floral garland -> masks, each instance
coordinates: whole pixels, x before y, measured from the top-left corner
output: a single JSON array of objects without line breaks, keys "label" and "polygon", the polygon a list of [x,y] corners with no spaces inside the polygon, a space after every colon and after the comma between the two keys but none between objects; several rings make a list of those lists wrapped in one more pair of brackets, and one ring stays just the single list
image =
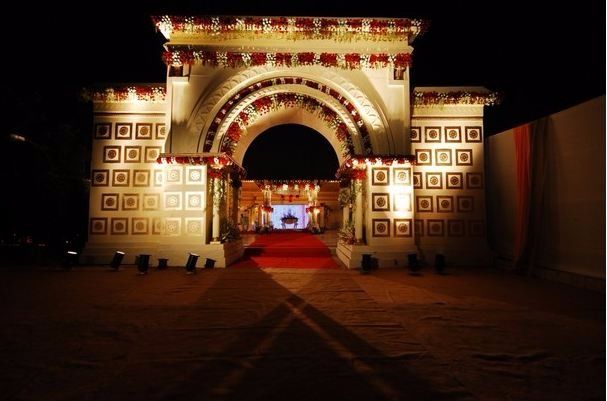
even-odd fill
[{"label": "floral garland", "polygon": [[421,34],[427,29],[428,24],[425,20],[411,19],[347,18],[273,17],[236,17],[170,16],[166,15],[151,17],[154,24],[168,39],[173,32],[191,35],[206,35],[223,39],[232,39],[245,38],[251,36],[266,36],[293,40],[316,39],[329,39],[337,41],[367,40],[380,41],[401,40],[411,38]]},{"label": "floral garland", "polygon": [[236,174],[240,177],[244,177],[246,174],[245,170],[241,167],[230,157],[224,154],[191,154],[183,153],[181,154],[162,154],[155,160],[159,164],[175,164],[198,165],[203,165],[216,166],[216,169],[209,169],[209,176],[211,176],[212,172],[217,170],[218,171],[227,170]]},{"label": "floral garland", "polygon": [[469,92],[463,91],[441,92],[431,91],[433,92],[416,92],[413,93],[414,101],[414,105],[451,105],[455,104],[478,105],[491,106],[499,104],[501,100],[501,98],[499,94],[495,92]]},{"label": "floral garland", "polygon": [[264,190],[271,190],[272,192],[283,191],[315,190],[320,189],[320,183],[316,180],[256,180],[255,182],[259,189]]},{"label": "floral garland", "polygon": [[145,102],[161,103],[166,101],[166,89],[162,86],[127,86],[123,87],[110,87],[100,90],[93,91],[84,95],[96,103],[116,103]]},{"label": "floral garland", "polygon": [[220,125],[232,109],[237,105],[239,100],[243,99],[254,92],[264,88],[280,85],[302,85],[319,91],[327,94],[340,103],[348,111],[358,128],[364,152],[368,154],[372,153],[370,138],[368,130],[361,115],[352,103],[337,91],[321,83],[300,77],[287,77],[289,76],[269,79],[252,84],[242,89],[223,104],[221,108],[212,121],[206,134],[203,150],[207,153],[212,148],[213,142]]},{"label": "floral garland", "polygon": [[412,58],[410,53],[401,53],[391,54],[383,53],[371,54],[349,53],[326,53],[304,52],[300,53],[280,52],[221,52],[205,50],[195,50],[187,46],[170,46],[169,50],[163,52],[163,61],[168,65],[200,64],[223,68],[227,67],[234,68],[244,68],[263,65],[287,67],[318,65],[325,67],[336,67],[346,69],[365,69],[390,67],[397,68],[408,68],[411,64]]},{"label": "floral garland", "polygon": [[291,93],[278,93],[257,99],[252,103],[243,109],[228,127],[222,143],[220,147],[221,151],[231,156],[233,153],[245,127],[255,121],[261,116],[271,111],[275,111],[281,108],[291,108],[295,107],[304,109],[311,113],[315,113],[326,123],[329,128],[335,130],[336,136],[342,147],[342,152],[345,157],[353,152],[354,146],[347,127],[337,113],[316,99],[306,95]]},{"label": "floral garland", "polygon": [[363,156],[357,155],[349,158],[341,165],[336,174],[336,177],[340,179],[349,178],[362,179],[366,178],[365,168],[367,165],[380,166],[387,166],[398,165],[415,164],[416,159],[414,155],[379,155]]}]

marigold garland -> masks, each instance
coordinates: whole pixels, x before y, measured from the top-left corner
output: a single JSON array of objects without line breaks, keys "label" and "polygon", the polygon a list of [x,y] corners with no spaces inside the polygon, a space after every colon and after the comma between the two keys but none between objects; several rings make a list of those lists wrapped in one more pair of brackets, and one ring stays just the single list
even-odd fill
[{"label": "marigold garland", "polygon": [[153,24],[168,38],[174,31],[187,35],[202,35],[224,39],[235,39],[253,36],[262,36],[281,39],[297,40],[314,39],[326,39],[338,41],[356,41],[360,40],[383,41],[411,39],[427,30],[428,22],[423,20],[402,18],[396,19],[368,18],[286,17],[256,17],[228,16],[220,17],[198,16],[171,16],[165,15],[152,17]]},{"label": "marigold garland", "polygon": [[[368,154],[372,153],[370,138],[368,130],[361,115],[350,101],[334,89],[324,84],[301,77],[286,76],[268,79],[255,83],[243,88],[224,103],[213,119],[205,135],[203,150],[208,153],[211,150],[215,136],[222,122],[229,113],[238,103],[241,100],[258,90],[269,87],[274,87],[278,85],[302,85],[317,90],[330,96],[341,104],[348,112],[356,124],[361,140],[364,153]],[[238,133],[231,132],[232,136]]]},{"label": "marigold garland", "polygon": [[151,102],[164,102],[166,98],[166,90],[164,86],[126,86],[122,87],[110,87],[99,90],[87,91],[85,97],[89,98],[96,103],[126,103],[138,101]]},{"label": "marigold garland", "polygon": [[244,68],[263,65],[289,67],[319,65],[325,67],[334,67],[346,69],[363,69],[392,67],[397,68],[408,68],[411,64],[412,58],[410,53],[401,53],[391,54],[385,53],[371,54],[349,53],[321,53],[307,52],[297,53],[281,52],[277,53],[271,52],[221,52],[205,50],[196,50],[186,46],[170,46],[169,50],[163,52],[163,61],[168,65],[200,64],[223,68],[227,67],[234,68]]},{"label": "marigold garland", "polygon": [[474,92],[462,91],[440,92],[433,91],[429,92],[416,92],[413,93],[414,105],[451,105],[455,104],[478,105],[492,106],[500,103],[501,99],[500,95],[495,92]]},{"label": "marigold garland", "polygon": [[270,112],[283,108],[291,108],[296,107],[304,109],[311,113],[315,114],[323,120],[329,128],[333,129],[339,142],[341,143],[343,155],[348,156],[353,152],[354,148],[353,142],[346,125],[336,112],[318,100],[307,95],[291,93],[277,93],[254,100],[251,104],[244,108],[228,127],[220,147],[221,151],[232,156],[236,146],[239,141],[242,134],[243,128],[257,120],[261,116]]}]

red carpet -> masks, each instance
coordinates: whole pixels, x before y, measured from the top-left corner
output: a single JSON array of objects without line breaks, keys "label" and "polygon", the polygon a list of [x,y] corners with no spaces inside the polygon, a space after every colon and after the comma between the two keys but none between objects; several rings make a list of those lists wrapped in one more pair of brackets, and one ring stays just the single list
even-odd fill
[{"label": "red carpet", "polygon": [[323,269],[339,267],[331,255],[330,251],[325,244],[316,238],[313,234],[306,232],[287,231],[285,232],[274,232],[267,234],[258,235],[253,243],[250,244],[245,250],[244,257],[230,267],[243,268],[248,268],[253,267],[257,268],[274,267],[282,268],[286,267],[291,268],[319,268]]}]

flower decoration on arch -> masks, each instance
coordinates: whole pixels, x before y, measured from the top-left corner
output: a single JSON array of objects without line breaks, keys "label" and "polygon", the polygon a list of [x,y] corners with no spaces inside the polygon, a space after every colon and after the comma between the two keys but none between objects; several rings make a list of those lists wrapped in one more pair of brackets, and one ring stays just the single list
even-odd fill
[{"label": "flower decoration on arch", "polygon": [[412,58],[410,53],[320,53],[308,52],[296,53],[274,52],[221,52],[205,50],[195,50],[188,46],[172,45],[163,55],[163,61],[168,65],[200,64],[220,68],[245,68],[264,65],[271,66],[292,67],[318,65],[325,67],[333,67],[352,70],[357,69],[370,69],[391,67],[404,69],[411,66]]},{"label": "flower decoration on arch", "polygon": [[[371,142],[369,132],[360,112],[357,109],[354,104],[338,91],[322,83],[301,77],[291,76],[283,76],[264,80],[250,85],[241,89],[223,104],[212,120],[210,125],[205,134],[203,146],[203,151],[208,152],[211,150],[215,137],[221,125],[226,117],[242,99],[261,89],[281,85],[301,85],[321,92],[329,96],[339,103],[347,112],[356,125],[360,138],[364,154],[372,154]],[[233,140],[240,137],[242,130],[239,126],[229,126],[227,134]],[[341,135],[350,135],[347,131],[339,133]],[[290,102],[290,107],[296,107],[296,103]],[[247,119],[248,115],[243,117]]]},{"label": "flower decoration on arch", "polygon": [[270,112],[285,108],[301,108],[315,115],[323,121],[335,134],[338,141],[341,145],[343,156],[347,157],[354,153],[354,146],[352,138],[346,125],[339,115],[328,106],[313,97],[301,94],[291,93],[277,93],[257,99],[242,110],[234,120],[230,123],[224,136],[219,150],[229,155],[233,155],[235,148],[241,137],[245,128],[262,116]]}]

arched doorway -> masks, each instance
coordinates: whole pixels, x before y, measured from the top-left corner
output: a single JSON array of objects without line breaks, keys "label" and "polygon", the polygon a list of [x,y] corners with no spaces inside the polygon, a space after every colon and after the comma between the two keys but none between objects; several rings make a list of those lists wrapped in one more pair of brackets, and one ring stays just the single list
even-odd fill
[{"label": "arched doorway", "polygon": [[273,179],[287,180],[291,179],[330,180],[335,179],[335,173],[339,167],[338,159],[330,143],[318,132],[306,126],[295,124],[282,124],[270,128],[257,137],[247,148],[243,161],[243,166],[247,173],[247,178],[252,180]]},{"label": "arched doorway", "polygon": [[244,152],[243,166],[247,172],[247,179],[243,180],[240,192],[239,228],[243,234],[245,249],[244,260],[236,264],[236,267],[337,267],[331,256],[336,245],[337,227],[341,224],[340,213],[331,213],[338,209],[337,201],[339,186],[334,174],[339,167],[338,156],[332,145],[322,134],[306,125],[296,124],[278,124],[258,134]]}]

